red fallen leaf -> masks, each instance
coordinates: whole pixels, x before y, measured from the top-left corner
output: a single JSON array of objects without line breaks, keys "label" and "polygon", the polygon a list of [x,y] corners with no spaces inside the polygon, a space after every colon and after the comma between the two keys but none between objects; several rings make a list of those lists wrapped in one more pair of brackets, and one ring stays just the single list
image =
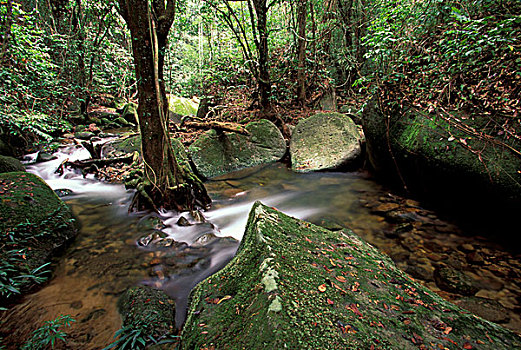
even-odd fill
[{"label": "red fallen leaf", "polygon": [[473,349],[472,345],[470,343],[466,342],[465,344],[464,342],[463,348],[468,350],[469,349]]},{"label": "red fallen leaf", "polygon": [[312,241],[306,237],[305,236],[305,240],[309,243],[312,243]]},{"label": "red fallen leaf", "polygon": [[335,304],[334,303],[331,299],[327,298],[327,303],[331,305]]},{"label": "red fallen leaf", "polygon": [[320,292],[325,292],[326,290],[326,286],[327,285],[323,284],[319,286],[318,289]]},{"label": "red fallen leaf", "polygon": [[347,292],[343,289],[334,283],[332,281],[331,283],[333,286],[334,287],[345,294],[347,294]]},{"label": "red fallen leaf", "polygon": [[344,283],[346,282],[346,278],[342,276],[336,276],[335,278],[340,282]]},{"label": "red fallen leaf", "polygon": [[353,304],[347,304],[345,308],[354,312],[357,316],[362,317],[363,317],[363,316],[358,309],[356,305],[352,303]]},{"label": "red fallen leaf", "polygon": [[149,298],[145,300],[145,303],[148,303],[152,300]]},{"label": "red fallen leaf", "polygon": [[444,331],[442,332],[447,335],[454,329],[452,327],[446,327]]},{"label": "red fallen leaf", "polygon": [[450,342],[455,345],[458,345],[457,342],[456,342],[451,339],[446,337],[442,337],[442,340],[445,340]]}]

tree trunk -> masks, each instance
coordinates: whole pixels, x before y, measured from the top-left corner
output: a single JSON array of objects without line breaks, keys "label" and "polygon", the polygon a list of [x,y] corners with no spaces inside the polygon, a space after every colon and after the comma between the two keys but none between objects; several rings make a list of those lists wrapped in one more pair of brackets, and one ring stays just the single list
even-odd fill
[{"label": "tree trunk", "polygon": [[[151,208],[157,210],[161,208],[181,211],[194,209],[195,204],[205,208],[212,203],[202,183],[190,170],[179,165],[172,150],[169,132],[167,126],[168,106],[163,78],[163,70],[167,41],[168,32],[173,21],[173,12],[166,13],[167,7],[161,8],[159,2],[154,1],[154,8],[150,9],[148,0],[119,0],[121,11],[131,32],[133,55],[135,64],[136,78],[138,82],[138,94],[139,104],[138,108],[139,126],[142,138],[142,153],[144,164],[144,181],[137,187],[138,191],[134,201],[135,206],[138,210]],[[160,20],[158,23],[155,16],[163,12],[166,16],[157,16]],[[173,5],[170,0],[167,6]],[[169,13],[172,17],[165,18]]]},{"label": "tree trunk", "polygon": [[300,104],[304,105],[306,98],[306,48],[307,44],[306,40],[307,8],[307,0],[298,0],[297,11],[298,33],[298,50],[297,85],[297,98]]},{"label": "tree trunk", "polygon": [[259,45],[258,49],[259,59],[258,66],[259,64],[259,85],[260,103],[263,110],[267,111],[271,109],[271,103],[270,99],[271,95],[271,84],[268,64],[269,54],[268,46],[267,13],[268,10],[266,0],[256,0],[254,3],[257,16],[257,26],[259,38]]}]

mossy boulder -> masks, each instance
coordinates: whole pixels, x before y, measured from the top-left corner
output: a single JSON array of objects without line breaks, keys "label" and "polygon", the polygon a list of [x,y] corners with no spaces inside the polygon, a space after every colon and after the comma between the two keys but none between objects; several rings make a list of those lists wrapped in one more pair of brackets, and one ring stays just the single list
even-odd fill
[{"label": "mossy boulder", "polygon": [[138,113],[137,111],[138,105],[132,102],[128,102],[130,103],[125,104],[122,108],[117,110],[120,112],[122,118],[123,118],[128,122],[133,124],[137,124],[138,122]]},{"label": "mossy boulder", "polygon": [[168,95],[169,108],[170,112],[176,115],[185,116],[192,116],[197,114],[198,109],[199,105],[199,101],[195,99],[190,99],[172,95]]},{"label": "mossy boulder", "polygon": [[123,156],[127,154],[136,152],[141,153],[141,135],[137,134],[132,134],[115,140],[105,144],[102,148],[102,157],[116,157]]},{"label": "mossy boulder", "polygon": [[200,136],[189,148],[189,153],[199,173],[206,178],[210,178],[225,174],[234,171],[254,166],[278,161],[283,157],[286,151],[286,143],[281,133],[273,123],[267,120],[262,120],[255,122],[251,122],[244,127],[251,134],[245,135],[223,132],[225,133],[219,133],[214,130],[210,130]]},{"label": "mossy boulder", "polygon": [[391,260],[347,229],[334,232],[288,216],[257,202],[251,210],[245,234],[236,255],[228,265],[216,274],[199,283],[192,292],[187,320],[182,332],[182,349],[372,349],[461,349],[511,349],[521,347],[521,340],[518,335],[495,324],[475,316],[444,300],[415,281],[397,268]]},{"label": "mossy boulder", "polygon": [[300,172],[305,172],[323,170],[334,170],[348,165],[357,159],[361,153],[361,139],[360,134],[351,118],[339,113],[319,113],[300,121],[295,128],[292,134],[290,145],[290,152],[292,164],[292,170]]},{"label": "mossy boulder", "polygon": [[23,165],[20,161],[15,158],[8,156],[4,156],[0,155],[0,173],[17,172],[21,172],[25,171],[25,169]]},{"label": "mossy boulder", "polygon": [[123,327],[140,329],[148,332],[143,337],[151,336],[157,340],[166,335],[172,333],[174,329],[175,317],[175,305],[173,300],[162,291],[143,286],[137,286],[129,289],[118,299],[118,308],[123,320]]},{"label": "mossy boulder", "polygon": [[[514,150],[521,150],[521,143],[514,138],[484,137],[484,134],[495,135],[499,132],[488,129],[489,118],[484,116],[447,115],[441,112],[437,114],[429,114],[410,107],[394,109],[371,102],[364,111],[363,126],[367,142],[367,152],[370,165],[384,178],[401,185],[405,184],[410,191],[423,197],[442,202],[443,206],[453,208],[471,206],[477,210],[494,208],[500,206],[507,208],[521,205],[521,158]],[[384,108],[390,111],[383,113]]]},{"label": "mossy boulder", "polygon": [[24,257],[15,264],[15,271],[8,272],[8,277],[17,280],[21,284],[17,287],[22,293],[27,291],[33,284],[33,280],[29,278],[20,278],[15,276],[29,274],[34,270],[46,263],[65,246],[67,242],[75,236],[76,232],[73,216],[69,208],[62,202],[51,188],[40,178],[34,174],[23,172],[12,172],[0,174],[0,190],[1,194],[0,207],[0,245],[2,249],[0,255],[1,259],[17,259],[11,253],[15,250],[24,252],[19,254]]}]

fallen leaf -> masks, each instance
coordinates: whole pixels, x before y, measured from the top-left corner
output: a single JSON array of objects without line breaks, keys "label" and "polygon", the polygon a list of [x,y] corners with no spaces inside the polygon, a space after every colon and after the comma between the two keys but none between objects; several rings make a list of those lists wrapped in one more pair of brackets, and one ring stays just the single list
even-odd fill
[{"label": "fallen leaf", "polygon": [[443,333],[448,335],[453,329],[452,327],[446,327],[444,331],[443,332]]},{"label": "fallen leaf", "polygon": [[326,290],[326,286],[327,285],[323,284],[319,286],[318,289],[320,292],[325,292]]},{"label": "fallen leaf", "polygon": [[331,305],[335,304],[334,303],[331,299],[327,298],[327,303]]},{"label": "fallen leaf", "polygon": [[336,276],[335,278],[340,282],[345,283],[346,281],[345,277],[341,276]]},{"label": "fallen leaf", "polygon": [[466,342],[463,346],[464,349],[473,349],[472,345],[470,343]]},{"label": "fallen leaf", "polygon": [[224,301],[228,300],[232,298],[230,295],[226,295],[217,302],[217,305]]}]

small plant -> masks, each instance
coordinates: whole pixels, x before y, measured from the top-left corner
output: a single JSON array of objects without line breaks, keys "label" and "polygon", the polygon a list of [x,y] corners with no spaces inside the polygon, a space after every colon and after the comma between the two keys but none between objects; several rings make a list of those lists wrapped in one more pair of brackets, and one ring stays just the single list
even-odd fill
[{"label": "small plant", "polygon": [[114,338],[118,338],[114,342],[110,344],[102,350],[117,349],[115,350],[138,349],[145,349],[148,344],[156,344],[156,345],[176,342],[179,337],[169,333],[161,336],[154,335],[154,317],[151,315],[148,316],[136,323],[124,326],[116,332]]},{"label": "small plant", "polygon": [[20,287],[29,283],[34,283],[39,284],[45,282],[47,279],[46,275],[50,272],[44,268],[48,267],[49,263],[44,264],[26,273],[20,270],[20,266],[25,266],[25,262],[24,258],[25,254],[25,249],[20,250],[10,250],[1,255],[0,256],[0,297],[8,299],[20,293]]},{"label": "small plant", "polygon": [[66,327],[70,327],[71,323],[76,321],[69,315],[61,315],[55,319],[50,321],[46,321],[43,326],[34,331],[32,338],[23,345],[21,349],[24,350],[42,350],[47,348],[50,344],[53,349],[56,342],[60,340],[65,342],[65,338],[68,334],[59,328]]}]

